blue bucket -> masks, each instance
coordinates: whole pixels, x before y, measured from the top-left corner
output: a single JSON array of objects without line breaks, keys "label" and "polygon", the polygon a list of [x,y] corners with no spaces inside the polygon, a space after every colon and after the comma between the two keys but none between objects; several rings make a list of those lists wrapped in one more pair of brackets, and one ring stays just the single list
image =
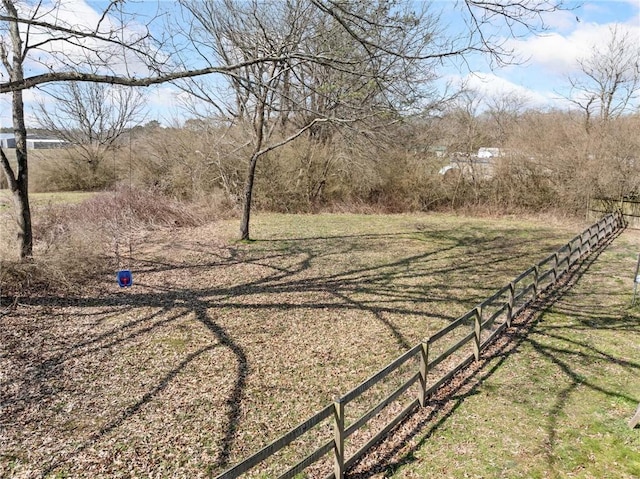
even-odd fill
[{"label": "blue bucket", "polygon": [[127,287],[131,287],[133,282],[133,279],[132,274],[130,270],[121,270],[117,272],[117,279],[118,283],[121,288]]}]

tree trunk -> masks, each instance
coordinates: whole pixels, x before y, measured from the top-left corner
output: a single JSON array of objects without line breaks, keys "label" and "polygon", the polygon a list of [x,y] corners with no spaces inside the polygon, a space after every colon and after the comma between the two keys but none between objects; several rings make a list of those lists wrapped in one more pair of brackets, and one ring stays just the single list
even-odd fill
[{"label": "tree trunk", "polygon": [[18,218],[18,225],[19,229],[18,233],[18,237],[20,248],[20,257],[22,261],[27,260],[32,257],[33,249],[33,242],[30,207],[26,181],[19,181],[19,186],[17,190],[13,192],[14,202],[16,209],[19,213]]},{"label": "tree trunk", "polygon": [[28,167],[26,143],[26,130],[24,126],[24,121],[20,121],[22,114],[22,97],[21,92],[14,92],[13,106],[14,116],[14,132],[16,143],[17,173],[14,172],[4,151],[0,149],[0,162],[8,182],[9,188],[12,193],[15,207],[17,213],[18,233],[21,260],[26,260],[32,256],[33,244],[31,217],[28,190]]},{"label": "tree trunk", "polygon": [[[16,148],[17,169],[14,173],[3,152],[2,157],[2,165],[8,180],[13,196],[18,218],[18,236],[21,260],[29,259],[32,255],[33,245],[32,227],[28,191],[28,161],[23,96],[22,90],[12,91],[12,116]],[[23,56],[22,40],[18,21],[10,21],[8,27],[10,35],[12,49],[9,62],[9,56],[3,47],[3,62],[9,74],[11,82],[20,82],[24,79]],[[15,4],[4,0],[3,5],[11,16],[17,19],[19,17]]]},{"label": "tree trunk", "polygon": [[240,240],[250,241],[249,231],[252,195],[256,168],[258,159],[263,153],[261,149],[263,145],[265,129],[265,118],[266,96],[259,96],[256,113],[254,120],[253,127],[255,134],[255,141],[254,150],[251,156],[244,191],[243,215],[240,228]]},{"label": "tree trunk", "polygon": [[15,208],[18,213],[18,222],[19,230],[18,237],[20,241],[20,258],[24,260],[32,256],[32,251],[31,219],[27,186],[26,176],[23,168],[17,178],[4,151],[0,148],[0,162],[8,182],[9,188],[13,196]]},{"label": "tree trunk", "polygon": [[28,168],[27,147],[26,138],[27,134],[24,119],[24,109],[23,104],[22,91],[17,91],[13,93],[13,114],[14,132],[16,144],[17,174],[15,180],[15,184],[16,188],[12,191],[14,199],[14,203],[18,212],[18,236],[20,247],[20,258],[23,260],[30,258],[33,252],[33,240],[30,208],[28,190]]},{"label": "tree trunk", "polygon": [[240,240],[250,240],[249,228],[251,208],[252,194],[258,155],[254,153],[251,158],[250,162],[243,195],[243,214],[240,229]]}]

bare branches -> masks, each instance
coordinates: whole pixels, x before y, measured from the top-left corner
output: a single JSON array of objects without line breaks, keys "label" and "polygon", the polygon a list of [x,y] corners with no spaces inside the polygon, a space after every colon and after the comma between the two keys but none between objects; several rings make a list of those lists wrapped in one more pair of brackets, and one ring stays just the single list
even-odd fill
[{"label": "bare branches", "polygon": [[[120,0],[103,1],[101,12],[89,8],[83,12],[65,10],[63,0],[0,0],[0,23],[8,34],[0,37],[0,59],[8,75],[0,77],[0,93],[13,93],[14,128],[17,133],[20,188],[23,193],[25,240],[29,234],[27,168],[22,90],[57,82],[87,82],[138,87],[213,75],[218,80],[191,90],[201,99],[219,101],[211,103],[226,117],[250,126],[253,139],[250,165],[253,173],[256,159],[288,138],[292,140],[307,132],[318,141],[327,141],[329,119],[348,119],[350,127],[359,123],[374,131],[401,118],[403,111],[428,102],[429,84],[437,75],[437,61],[478,51],[487,52],[503,64],[511,58],[504,48],[504,40],[490,32],[501,21],[515,37],[520,29],[535,33],[544,27],[543,15],[563,8],[563,0],[459,0],[470,30],[454,40],[443,35],[437,16],[428,11],[425,3],[402,0],[345,1],[331,0],[293,0],[266,2],[259,0],[208,0],[167,2],[166,17],[158,11],[149,17]],[[225,88],[224,93],[217,96],[206,89]],[[163,29],[157,21],[164,17],[168,20]]]},{"label": "bare branches", "polygon": [[[465,6],[472,15],[473,23],[479,31],[485,26],[493,24],[503,24],[509,27],[510,34],[516,37],[522,35],[515,29],[521,28],[523,33],[539,33],[546,29],[544,16],[557,11],[571,9],[565,0],[514,0],[508,1],[464,0]],[[484,44],[489,51],[493,48],[490,44]]]},{"label": "bare branches", "polygon": [[407,61],[432,60],[461,55],[470,52],[473,48],[469,46],[454,48],[444,43],[434,45],[438,33],[436,24],[437,18],[427,14],[426,10],[418,11],[413,11],[409,9],[402,9],[400,5],[393,5],[398,11],[393,11],[390,4],[376,4],[370,9],[358,10],[357,6],[332,0],[312,0],[311,3],[324,14],[334,19],[349,36],[367,52],[371,59],[375,58],[382,54],[401,58]]},{"label": "bare branches", "polygon": [[[546,31],[545,16],[558,11],[572,9],[565,0],[457,0],[457,3],[462,5],[468,30],[467,40],[469,44],[469,48],[486,54],[499,65],[504,65],[516,63],[520,60],[513,57],[513,50],[506,47],[507,39],[521,37],[531,34],[538,34]],[[505,35],[505,27],[509,34]]]},{"label": "bare branches", "polygon": [[[0,21],[10,23],[16,23],[25,25],[31,28],[35,27],[42,29],[52,35],[48,38],[38,43],[30,44],[28,48],[33,49],[41,47],[45,44],[64,39],[68,40],[72,38],[87,38],[99,40],[100,42],[113,43],[119,46],[125,46],[130,49],[135,45],[143,41],[148,36],[143,36],[132,41],[130,38],[126,43],[115,34],[117,30],[111,29],[105,32],[100,32],[100,27],[109,11],[105,9],[98,24],[94,29],[81,29],[39,20],[35,18],[23,18],[18,16],[6,15],[0,14]],[[67,34],[62,37],[57,37],[53,35],[54,32]]]},{"label": "bare branches", "polygon": [[[379,22],[369,16],[361,14],[353,4],[332,0],[312,0],[312,4],[325,14],[337,21],[348,34],[368,52],[382,52],[388,55],[398,55],[407,60],[430,60],[460,57],[473,52],[481,52],[489,55],[499,64],[507,64],[515,62],[511,50],[505,48],[507,36],[516,37],[532,33],[536,34],[545,30],[544,15],[569,8],[564,0],[514,0],[508,1],[456,0],[469,30],[461,37],[448,42],[435,43],[433,24],[425,30],[412,30],[420,33],[412,38],[413,50],[406,49],[400,52],[383,41],[370,35],[370,31],[393,31],[398,35],[404,35],[407,31],[397,22]],[[496,34],[494,30],[505,26],[511,35]],[[415,16],[416,25],[422,24],[426,18],[418,12]],[[408,10],[394,16],[395,21],[401,17],[410,18],[411,14]],[[394,8],[399,9],[399,6],[394,4]]]},{"label": "bare branches", "polygon": [[[24,26],[30,33],[29,41],[21,52],[24,58],[32,50],[43,51],[44,57],[39,60],[48,72],[29,76],[22,81],[0,82],[0,93],[29,88],[45,83],[60,81],[91,81],[136,86],[146,86],[191,77],[217,73],[227,75],[256,62],[293,61],[314,62],[348,70],[356,67],[334,51],[317,52],[311,57],[297,47],[301,37],[291,37],[284,42],[266,43],[252,54],[252,61],[237,57],[234,62],[221,51],[213,58],[207,57],[206,50],[198,47],[196,27],[191,26],[187,34],[201,60],[214,60],[206,68],[198,68],[183,62],[177,69],[158,57],[169,59],[169,51],[164,51],[165,44],[151,35],[150,25],[138,25],[128,31],[126,23],[115,23],[110,17],[115,11],[125,18],[122,4],[113,0],[106,5],[93,25],[77,25],[61,20],[51,12],[41,12],[37,7],[20,15],[12,0],[3,0],[4,12],[0,12],[0,22]],[[467,14],[469,29],[467,41],[448,42],[438,31],[437,17],[415,10],[416,5],[399,2],[376,2],[369,6],[331,0],[312,0],[310,4],[287,2],[298,14],[298,23],[305,16],[321,15],[332,20],[358,45],[371,61],[379,60],[383,55],[407,62],[427,61],[461,56],[474,51],[488,52],[504,63],[508,61],[508,53],[499,40],[483,31],[499,19],[511,27],[518,25],[529,31],[538,31],[543,28],[543,14],[566,8],[561,0],[535,0],[501,1],[466,0],[461,2]],[[220,8],[241,8],[242,4],[222,2],[199,2],[200,6],[189,9],[205,29],[208,15]],[[116,58],[122,59],[124,54],[125,73],[112,72],[88,73],[81,66],[89,61],[95,63],[96,71],[113,69]],[[129,74],[128,61],[140,62],[140,72]],[[268,40],[267,25],[256,25],[262,29],[262,37]],[[82,55],[74,60],[67,51]],[[232,26],[242,30],[242,25]],[[131,60],[126,60],[126,55],[131,55]],[[63,44],[72,50],[64,49]]]},{"label": "bare branches", "polygon": [[627,32],[622,31],[614,26],[610,31],[609,41],[603,46],[594,46],[590,54],[578,61],[581,75],[569,76],[568,80],[571,90],[567,99],[584,112],[587,130],[595,117],[604,123],[629,111],[630,105],[640,97],[640,49],[636,40]]},{"label": "bare branches", "polygon": [[55,90],[49,90],[48,94],[55,99],[55,103],[49,106],[43,102],[39,103],[37,121],[40,127],[55,133],[57,137],[76,147],[81,157],[95,171],[102,160],[105,152],[115,146],[118,140],[127,129],[142,121],[143,115],[144,99],[140,91],[131,88],[94,83],[83,84],[74,82],[67,82]]},{"label": "bare branches", "polygon": [[268,56],[254,59],[228,66],[214,66],[190,70],[182,70],[138,78],[119,75],[102,74],[87,72],[70,71],[52,72],[31,76],[18,81],[12,81],[0,83],[0,93],[29,89],[47,83],[71,81],[105,83],[138,87],[145,87],[182,79],[218,73],[227,75],[231,75],[240,68],[262,63],[282,61],[294,57],[304,57],[300,55],[292,55],[288,56]]}]

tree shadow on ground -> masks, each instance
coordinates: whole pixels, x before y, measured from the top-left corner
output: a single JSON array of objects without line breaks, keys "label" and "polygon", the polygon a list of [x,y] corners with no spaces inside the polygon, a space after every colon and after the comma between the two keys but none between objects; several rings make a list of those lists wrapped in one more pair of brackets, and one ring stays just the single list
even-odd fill
[{"label": "tree shadow on ground", "polygon": [[[620,231],[602,244],[561,278],[558,285],[545,291],[536,301],[529,305],[505,332],[481,355],[480,359],[461,371],[437,391],[429,400],[424,408],[411,415],[393,430],[379,443],[352,466],[348,475],[351,479],[362,479],[381,476],[388,477],[401,467],[416,461],[415,453],[422,448],[463,404],[467,398],[477,394],[482,383],[496,373],[508,359],[526,343],[547,360],[556,366],[568,380],[569,385],[558,393],[549,411],[549,418],[546,428],[548,448],[546,455],[548,466],[552,470],[554,466],[553,450],[557,445],[557,420],[564,412],[570,395],[579,387],[586,387],[612,398],[622,399],[636,405],[638,399],[607,389],[584,378],[567,358],[577,357],[581,362],[606,361],[636,373],[640,370],[640,362],[614,356],[599,349],[584,341],[577,341],[558,334],[553,324],[540,323],[541,319],[563,300],[590,269],[604,251],[622,232]],[[569,305],[570,313],[579,313],[577,329],[588,328],[592,330],[622,330],[640,334],[640,324],[636,317],[603,317],[596,308]],[[554,347],[530,337],[535,328],[535,334],[563,341],[567,347]]]},{"label": "tree shadow on ground", "polygon": [[[96,353],[107,354],[120,345],[143,338],[166,326],[193,316],[211,335],[209,343],[175,361],[144,393],[118,412],[114,412],[97,430],[68,450],[52,454],[50,461],[43,465],[44,475],[52,472],[79,452],[92,447],[137,414],[160,394],[195,361],[217,348],[223,347],[232,354],[235,364],[233,384],[226,398],[226,419],[213,470],[226,467],[237,439],[237,431],[246,394],[246,379],[252,367],[243,342],[212,316],[211,311],[224,309],[236,311],[255,310],[292,312],[298,309],[352,311],[371,314],[393,336],[397,351],[405,351],[413,343],[386,315],[414,315],[416,306],[452,302],[449,285],[441,285],[435,278],[450,278],[455,282],[477,271],[496,270],[507,246],[504,241],[484,241],[480,238],[447,231],[438,233],[447,238],[454,238],[450,245],[370,266],[364,265],[329,273],[314,273],[312,266],[319,258],[348,253],[350,249],[366,249],[366,242],[371,238],[387,238],[392,235],[362,235],[286,240],[288,247],[284,252],[270,249],[251,257],[239,247],[230,247],[220,252],[214,260],[195,264],[140,259],[141,275],[186,272],[190,277],[217,268],[252,265],[260,266],[269,272],[254,279],[241,280],[237,284],[209,286],[180,286],[172,283],[147,285],[138,280],[134,289],[121,294],[91,297],[79,296],[20,298],[22,307],[37,307],[50,324],[64,320],[68,307],[88,321],[104,328],[97,335],[61,338],[52,354],[45,354],[40,350],[31,351],[28,360],[31,365],[22,372],[14,371],[7,380],[0,382],[0,391],[14,390],[2,400],[8,413],[26,413],[55,394],[56,381],[73,362]],[[300,292],[323,293],[327,300],[302,304],[279,296]],[[495,289],[492,285],[475,286],[471,297],[461,299],[460,310],[480,300]],[[11,339],[3,358],[18,353],[27,335]],[[535,240],[521,239],[522,252],[511,254],[509,261],[530,257],[526,249]],[[47,322],[30,322],[29,327],[34,338],[43,334]],[[130,314],[133,319],[117,326],[110,327],[111,319]],[[442,321],[455,320],[457,315],[431,313],[429,317]],[[356,245],[344,240],[350,238],[365,242]],[[456,261],[462,248],[466,261]],[[2,329],[8,331],[12,326],[7,322]],[[397,238],[405,238],[407,233],[398,233]],[[430,283],[426,288],[421,282],[428,279]],[[325,244],[327,239],[332,240],[330,249]]]}]

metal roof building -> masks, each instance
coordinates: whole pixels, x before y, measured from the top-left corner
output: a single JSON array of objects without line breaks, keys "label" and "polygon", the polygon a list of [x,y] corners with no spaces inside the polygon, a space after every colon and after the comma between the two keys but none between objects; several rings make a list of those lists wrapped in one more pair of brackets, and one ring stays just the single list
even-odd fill
[{"label": "metal roof building", "polygon": [[[47,138],[27,135],[27,149],[38,149],[61,148],[67,144],[63,140],[52,138]],[[0,133],[0,147],[5,148],[16,148],[16,143],[15,138],[13,133]]]}]

